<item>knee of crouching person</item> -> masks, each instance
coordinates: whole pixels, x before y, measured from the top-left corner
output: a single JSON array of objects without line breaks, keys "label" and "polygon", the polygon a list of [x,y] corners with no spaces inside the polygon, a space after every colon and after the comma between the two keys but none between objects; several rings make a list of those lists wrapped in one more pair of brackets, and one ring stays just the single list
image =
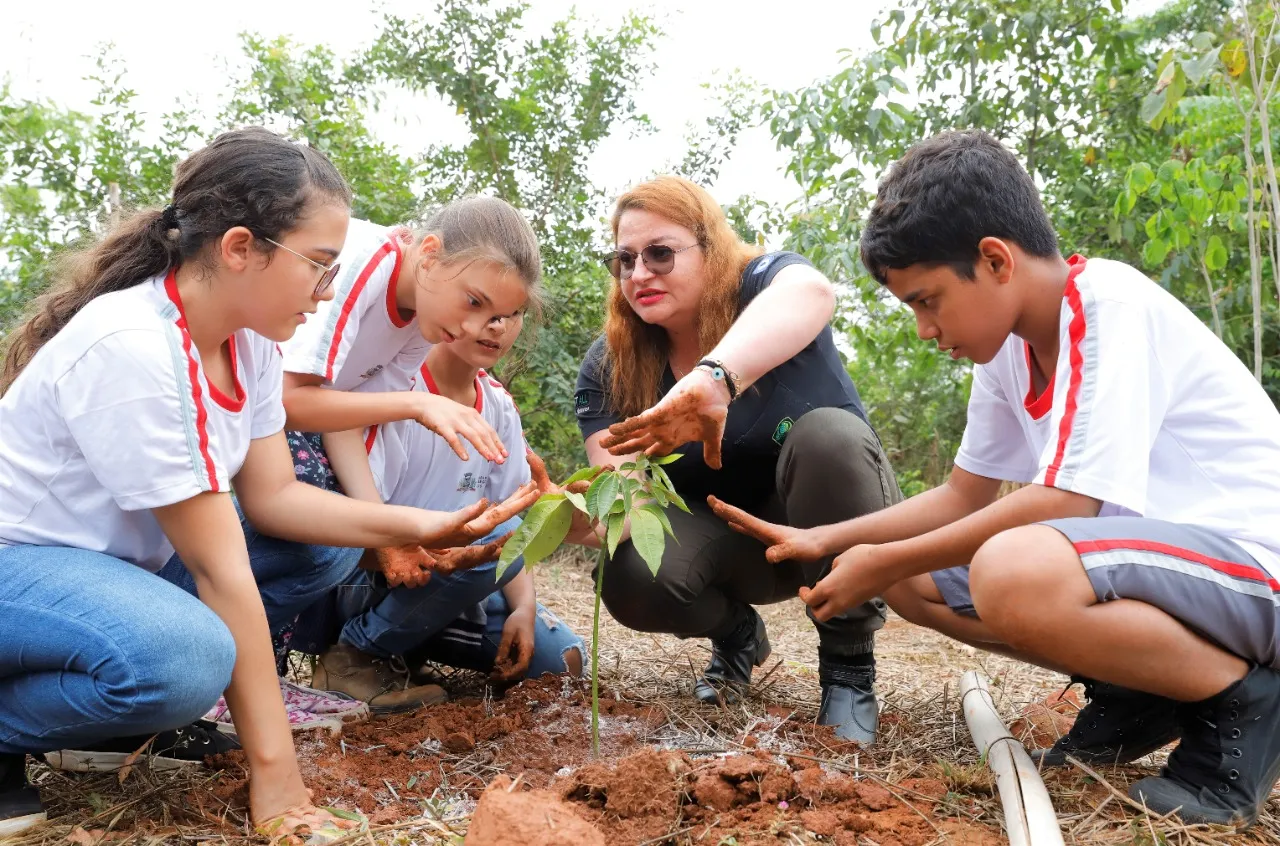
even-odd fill
[{"label": "knee of crouching person", "polygon": [[1036,616],[1043,612],[1045,598],[1037,584],[1032,551],[1027,546],[1028,539],[1025,527],[999,533],[983,544],[975,555],[970,568],[970,590],[977,615],[986,625],[1013,645],[1025,628],[1034,624]]}]

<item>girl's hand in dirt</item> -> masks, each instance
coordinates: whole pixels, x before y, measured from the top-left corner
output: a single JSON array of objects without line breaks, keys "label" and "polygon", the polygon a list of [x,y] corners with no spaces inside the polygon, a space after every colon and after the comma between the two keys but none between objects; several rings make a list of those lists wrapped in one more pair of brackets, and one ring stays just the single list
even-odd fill
[{"label": "girl's hand in dirt", "polygon": [[534,650],[535,634],[535,615],[533,606],[512,610],[505,623],[494,666],[490,676],[493,681],[502,682],[513,682],[523,678],[527,673]]},{"label": "girl's hand in dirt", "polygon": [[455,512],[423,511],[423,527],[419,542],[426,549],[440,549],[466,546],[493,533],[496,528],[536,502],[538,495],[537,487],[531,482],[519,488],[506,500],[492,508],[486,499]]},{"label": "girl's hand in dirt", "polygon": [[856,546],[836,557],[829,573],[812,588],[800,587],[799,596],[812,610],[816,620],[825,621],[848,609],[882,594],[897,581],[882,552],[883,547],[871,543]]},{"label": "girl's hand in dirt", "polygon": [[655,406],[641,414],[610,426],[608,435],[600,441],[600,445],[616,456],[642,452],[649,456],[666,456],[684,443],[702,442],[704,462],[712,469],[721,469],[721,448],[729,402],[728,390],[724,383],[715,379],[703,369],[695,369],[677,383],[673,389]]},{"label": "girl's hand in dirt", "polygon": [[433,560],[429,566],[433,572],[443,575],[468,570],[485,563],[497,560],[500,556],[505,543],[514,535],[514,531],[486,544],[430,551],[429,556]]},{"label": "girl's hand in dirt", "polygon": [[290,809],[279,815],[255,825],[257,833],[268,838],[273,846],[321,846],[326,843],[331,843],[367,826],[367,822],[357,814],[328,808],[321,808],[308,804]]},{"label": "girl's hand in dirt", "polygon": [[819,529],[800,529],[768,522],[724,502],[713,496],[708,496],[707,502],[714,513],[728,524],[733,530],[759,540],[767,546],[766,557],[769,562],[776,564],[786,561],[809,562],[819,560],[832,553],[825,548]]},{"label": "girl's hand in dirt", "polygon": [[386,579],[388,586],[414,588],[422,587],[430,580],[435,562],[434,557],[418,544],[410,544],[397,547],[386,547],[372,550],[376,568]]},{"label": "girl's hand in dirt", "polygon": [[462,442],[463,438],[469,441],[486,460],[502,463],[507,459],[508,453],[496,431],[476,410],[442,396],[421,392],[413,392],[416,413],[413,419],[444,438],[460,459],[468,461],[468,454]]}]

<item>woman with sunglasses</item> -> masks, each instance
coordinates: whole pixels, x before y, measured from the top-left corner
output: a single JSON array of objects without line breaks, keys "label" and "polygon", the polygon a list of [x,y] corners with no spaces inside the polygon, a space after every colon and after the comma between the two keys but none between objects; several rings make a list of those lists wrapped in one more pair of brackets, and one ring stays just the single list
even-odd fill
[{"label": "woman with sunglasses", "polygon": [[[606,259],[616,280],[608,298],[604,335],[590,349],[580,369],[575,409],[591,463],[619,465],[639,453],[683,455],[665,468],[693,514],[667,508],[678,543],[668,545],[656,578],[629,542],[620,546],[604,577],[603,600],[614,617],[629,628],[711,639],[712,658],[693,692],[710,704],[739,698],[771,651],[763,622],[752,606],[781,601],[812,585],[831,567],[831,558],[811,564],[766,561],[764,544],[734,531],[702,502],[718,499],[775,522],[807,528],[880,510],[900,499],[895,478],[835,346],[830,325],[836,301],[833,285],[804,258],[789,252],[764,253],[739,239],[708,192],[682,178],[664,177],[635,187],[619,199],[611,222],[617,249]],[[840,737],[873,743],[879,715],[874,690],[874,633],[884,624],[884,604],[877,599],[818,626],[822,699],[819,722],[835,726]],[[575,538],[596,545],[599,539],[579,531]]]},{"label": "woman with sunglasses", "polygon": [[[310,543],[367,547],[409,542],[440,546],[465,545],[506,519],[500,509],[445,513],[351,501],[297,482],[285,441],[279,348],[330,293],[320,282],[347,239],[351,190],[324,155],[262,129],[227,132],[177,166],[171,204],[127,216],[99,241],[53,268],[54,283],[9,335],[0,377],[0,815],[0,840],[44,818],[39,796],[25,781],[26,755],[43,753],[55,767],[81,771],[116,770],[143,748],[152,767],[197,767],[206,755],[243,746],[251,772],[249,815],[260,831],[283,836],[304,825],[318,838],[339,836],[350,822],[313,806],[300,774],[270,650],[269,628],[350,576],[350,566],[260,571],[249,556],[231,491],[247,516],[271,533]],[[225,690],[240,739],[197,721]],[[185,560],[198,599],[155,576],[177,549]]]}]

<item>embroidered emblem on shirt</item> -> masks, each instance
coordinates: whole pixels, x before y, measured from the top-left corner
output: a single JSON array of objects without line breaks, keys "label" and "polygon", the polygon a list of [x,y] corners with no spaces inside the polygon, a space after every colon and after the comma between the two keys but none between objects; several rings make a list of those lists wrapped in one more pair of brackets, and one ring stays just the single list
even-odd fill
[{"label": "embroidered emblem on shirt", "polygon": [[794,424],[794,420],[790,417],[784,417],[778,424],[771,438],[781,447],[788,434]]},{"label": "embroidered emblem on shirt", "polygon": [[375,375],[385,368],[380,364],[373,367],[361,374],[361,379],[367,379]]}]

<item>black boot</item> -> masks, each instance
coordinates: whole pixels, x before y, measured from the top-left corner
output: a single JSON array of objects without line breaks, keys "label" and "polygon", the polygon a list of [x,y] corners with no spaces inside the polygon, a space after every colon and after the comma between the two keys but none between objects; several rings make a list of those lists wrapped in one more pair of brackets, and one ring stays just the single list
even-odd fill
[{"label": "black boot", "polygon": [[875,742],[878,725],[878,704],[874,690],[875,674],[874,658],[868,655],[857,661],[826,656],[819,654],[819,676],[822,692],[822,699],[817,722],[821,725],[834,726],[836,735],[846,740],[855,741],[864,746],[870,746]]},{"label": "black boot", "polygon": [[740,700],[749,686],[753,668],[762,665],[772,652],[764,622],[753,608],[747,606],[748,616],[728,637],[712,640],[712,658],[702,677],[694,685],[694,695],[706,704],[734,703]]},{"label": "black boot", "polygon": [[1084,686],[1087,703],[1080,711],[1070,731],[1058,739],[1050,749],[1030,751],[1031,759],[1042,766],[1064,766],[1069,755],[1088,765],[1129,763],[1147,755],[1178,739],[1181,734],[1177,701],[1078,676],[1073,676],[1071,683],[1080,683]]},{"label": "black boot", "polygon": [[27,782],[25,770],[26,758],[25,754],[0,754],[0,841],[13,836],[46,820],[46,813],[37,790]]},{"label": "black boot", "polygon": [[1255,820],[1280,775],[1280,671],[1255,665],[1244,678],[1211,699],[1182,705],[1179,710],[1183,732],[1181,744],[1173,751],[1159,777],[1147,777],[1130,785],[1129,795],[1160,815],[1179,809],[1178,815],[1186,824],[1203,823],[1250,826]]},{"label": "black boot", "polygon": [[[216,724],[205,720],[200,720],[181,728],[157,733],[143,758],[154,770],[197,769],[202,766],[205,757],[224,753],[242,748],[237,736],[219,731]],[[80,772],[113,772],[121,769],[135,752],[151,739],[153,735],[139,735],[86,744],[80,749],[64,749],[44,754],[46,762],[55,769]]]}]

